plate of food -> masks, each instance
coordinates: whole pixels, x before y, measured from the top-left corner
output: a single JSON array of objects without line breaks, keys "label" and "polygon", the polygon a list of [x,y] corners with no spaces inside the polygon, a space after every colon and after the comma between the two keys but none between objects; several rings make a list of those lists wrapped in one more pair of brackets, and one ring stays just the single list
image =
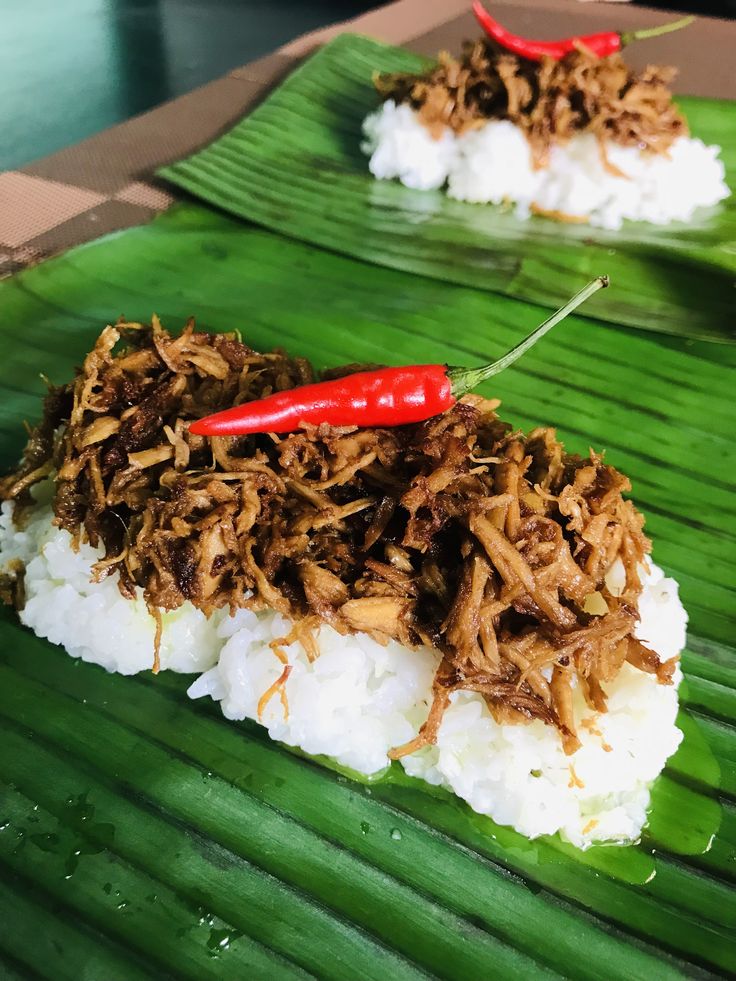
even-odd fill
[{"label": "plate of food", "polygon": [[488,36],[466,45],[459,59],[442,52],[437,64],[422,72],[378,74],[373,81],[383,103],[363,121],[363,149],[369,157],[369,171],[378,179],[398,179],[404,186],[424,190],[444,188],[449,198],[474,203],[512,206],[515,217],[526,220],[533,214],[562,222],[618,231],[626,221],[666,226],[674,222],[688,223],[730,196],[719,148],[689,135],[686,118],[674,102],[670,86],[676,74],[672,67],[650,66],[641,72],[630,69],[620,51],[626,44],[689,26],[692,17],[628,35],[611,32],[551,42],[536,42],[513,35],[500,26],[478,0],[473,10]]},{"label": "plate of food", "polygon": [[[732,971],[735,949],[736,672],[733,642],[733,346],[710,343],[706,316],[690,332],[668,319],[668,337],[641,328],[658,305],[664,269],[716,278],[720,260],[642,249],[631,292],[616,252],[592,274],[566,267],[561,311],[548,309],[560,286],[531,299],[367,257],[254,225],[201,202],[186,201],[152,222],[69,251],[0,283],[1,503],[0,803],[0,966],[9,978],[396,978],[713,978]],[[524,241],[530,227],[561,230],[562,265],[579,226],[374,179],[360,145],[360,121],[377,109],[370,85],[352,124],[332,136],[361,166],[360,185],[390,194],[429,195],[438,208],[483,209]],[[707,220],[693,211],[692,250],[706,250]],[[280,179],[273,179],[266,203],[272,218],[282,213]],[[635,329],[613,322],[619,306],[637,311]],[[250,164],[255,189],[266,171]]]},{"label": "plate of food", "polygon": [[341,34],[308,59],[242,121],[200,151],[159,171],[162,177],[205,201],[288,235],[373,262],[557,307],[600,267],[628,285],[624,295],[601,294],[590,304],[590,313],[616,323],[719,339],[732,338],[731,285],[734,273],[736,149],[733,103],[672,95],[675,66],[653,66],[638,72],[626,63],[626,50],[601,57],[581,39],[554,57],[525,58],[483,34],[458,53],[442,53],[437,61],[362,36]]},{"label": "plate of food", "polygon": [[[17,611],[6,610],[1,713],[4,895],[12,929],[2,941],[24,963],[55,963],[65,978],[90,962],[106,977],[220,977],[226,968],[259,977],[706,976],[726,970],[732,956],[733,668],[727,567],[734,548],[724,517],[728,513],[729,348],[667,346],[643,331],[616,330],[579,315],[585,305],[472,397],[426,423],[268,436],[187,437],[188,422],[252,396],[313,381],[306,355],[316,367],[469,364],[496,358],[545,317],[543,308],[366,264],[269,234],[190,203],[133,230],[67,253],[3,283],[3,580]],[[441,640],[410,634],[420,579],[447,613],[441,622],[469,652],[485,650],[474,608],[506,587],[484,543],[509,577],[554,569],[576,591],[577,602],[558,592],[553,617],[577,611],[575,631],[609,623],[622,643],[605,713],[582,702],[575,682],[573,729],[550,714],[549,663],[527,677],[514,644],[549,653],[552,621],[526,597],[498,619],[507,650],[500,689],[452,690],[461,677],[437,672]],[[240,608],[232,557],[218,531],[253,513],[238,496],[248,488],[262,501],[261,530],[243,527],[257,571],[276,543],[326,548],[315,567],[295,553],[301,599],[272,566],[260,584],[270,598],[261,610]],[[480,504],[459,539],[475,545],[457,552],[450,586],[424,537],[442,539],[442,521],[463,524],[452,498]],[[433,681],[449,696],[434,745],[408,753],[434,703]],[[388,498],[415,489],[414,544],[402,544]],[[709,491],[693,519],[692,502],[703,486],[689,447],[695,439],[709,454]],[[46,382],[46,424],[18,469],[24,419],[40,421]],[[606,532],[595,553],[567,523],[592,520]],[[528,542],[484,505],[496,503],[525,525]],[[105,328],[105,310],[128,310],[142,320]],[[283,606],[301,604],[301,640],[289,635],[295,624]],[[649,564],[641,513],[664,575]],[[174,570],[193,569],[184,603]],[[203,565],[196,556],[215,533],[216,554]],[[688,648],[673,662],[689,614]],[[123,432],[139,434],[117,462]],[[44,924],[44,944],[30,944],[29,931]],[[299,293],[299,305],[283,305],[284,293]],[[159,622],[159,674],[152,674]]]},{"label": "plate of food", "polygon": [[[187,694],[217,700],[227,718],[264,724],[271,738],[353,770],[363,778],[379,778],[396,759],[408,774],[465,799],[476,811],[531,838],[556,834],[576,846],[637,841],[646,820],[650,785],[683,738],[675,723],[687,618],[674,582],[649,560],[642,517],[624,496],[630,481],[593,452],[586,458],[568,454],[551,427],[521,434],[495,414],[499,404],[470,392],[503,369],[568,312],[561,310],[508,356],[482,369],[463,369],[432,365],[363,370],[314,383],[308,363],[253,351],[232,335],[196,333],[192,324],[175,339],[160,325],[123,324],[103,330],[73,384],[50,391],[40,425],[30,434],[21,466],[4,480],[3,570],[22,624],[77,657],[125,675],[147,669],[201,673]],[[606,282],[599,279],[580,293],[569,309]]]}]

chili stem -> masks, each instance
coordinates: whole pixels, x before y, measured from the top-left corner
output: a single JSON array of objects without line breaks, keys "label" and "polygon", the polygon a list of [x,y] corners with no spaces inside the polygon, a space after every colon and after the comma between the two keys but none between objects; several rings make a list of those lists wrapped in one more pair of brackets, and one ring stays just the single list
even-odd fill
[{"label": "chili stem", "polygon": [[458,398],[474,389],[483,382],[499,373],[516,361],[542,337],[597,291],[609,285],[609,278],[602,275],[589,283],[556,312],[534,330],[518,344],[499,359],[490,364],[475,368],[448,367],[447,374],[450,379],[454,397]]},{"label": "chili stem", "polygon": [[631,32],[622,32],[621,37],[622,45],[624,46],[636,41],[657,37],[665,34],[679,30],[691,24],[696,19],[692,14],[672,22],[647,29],[643,29]]}]

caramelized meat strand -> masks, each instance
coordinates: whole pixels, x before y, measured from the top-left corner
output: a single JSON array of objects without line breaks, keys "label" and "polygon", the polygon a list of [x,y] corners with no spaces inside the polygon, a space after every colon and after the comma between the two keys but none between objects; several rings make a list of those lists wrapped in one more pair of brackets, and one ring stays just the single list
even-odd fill
[{"label": "caramelized meat strand", "polygon": [[[149,326],[122,322],[103,331],[73,383],[49,393],[42,423],[31,434],[21,468],[0,482],[0,495],[25,505],[32,485],[55,472],[55,521],[75,537],[103,547],[95,578],[119,572],[119,589],[130,598],[140,586],[150,610],[173,610],[188,600],[207,615],[220,608],[274,608],[291,617],[312,658],[319,654],[311,631],[323,621],[342,633],[365,631],[381,642],[434,646],[442,656],[429,717],[418,738],[394,751],[395,758],[433,741],[453,691],[479,692],[498,721],[540,720],[557,728],[568,752],[578,745],[571,706],[574,683],[597,711],[605,711],[605,685],[627,663],[669,684],[674,662],[663,665],[634,635],[641,584],[637,568],[649,549],[641,516],[623,496],[630,482],[593,452],[587,459],[565,453],[552,428],[516,433],[495,414],[498,404],[473,395],[427,422],[388,429],[308,427],[284,437],[265,435],[208,439],[190,434],[189,422],[215,411],[311,380],[310,364],[277,351],[260,355],[231,335],[198,333],[191,322],[174,338],[156,320]],[[626,583],[613,595],[603,577],[617,558],[623,565]],[[258,708],[284,688],[286,667]]]}]

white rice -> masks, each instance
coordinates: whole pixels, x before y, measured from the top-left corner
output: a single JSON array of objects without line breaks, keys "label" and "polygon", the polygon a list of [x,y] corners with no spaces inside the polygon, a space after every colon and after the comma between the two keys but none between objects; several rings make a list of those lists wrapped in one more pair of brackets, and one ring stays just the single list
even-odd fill
[{"label": "white rice", "polygon": [[[73,656],[122,674],[132,674],[151,668],[155,627],[139,589],[136,601],[124,600],[119,590],[117,573],[95,584],[91,580],[92,565],[101,557],[101,551],[83,543],[75,553],[70,534],[53,526],[50,502],[52,490],[49,481],[36,487],[33,492],[39,502],[20,531],[12,523],[12,506],[6,501],[0,509],[0,572],[11,571],[20,563],[25,566],[25,605],[19,618],[38,635],[63,647]],[[217,618],[209,620],[188,602],[177,611],[163,614],[164,627],[160,652],[161,668],[181,672],[194,672],[207,669],[218,659]]]},{"label": "white rice", "polygon": [[[473,693],[454,693],[440,729],[437,744],[402,760],[406,772],[450,789],[477,811],[530,837],[557,832],[580,848],[595,842],[636,840],[645,822],[651,784],[683,737],[675,724],[678,691],[627,665],[613,683],[607,685],[609,712],[593,714],[576,692],[575,712],[582,748],[570,758],[563,753],[557,731],[537,721],[528,725],[498,725],[480,696]],[[316,634],[321,655],[312,663],[299,642],[283,647],[292,669],[285,687],[289,710],[287,719],[278,695],[268,702],[261,720],[271,737],[315,755],[324,754],[366,775],[378,773],[388,765],[388,749],[412,739],[427,716],[438,653],[430,649],[410,650],[392,641],[383,647],[366,635],[341,636],[326,625]],[[0,571],[11,572],[24,564],[26,601],[20,620],[39,635],[65,647],[71,655],[128,675],[151,667],[154,627],[141,598],[132,603],[119,594],[116,574],[98,583],[90,583],[91,566],[101,553],[85,544],[75,553],[69,533],[53,527],[48,487],[36,491],[39,502],[22,531],[15,528],[8,503],[0,511]],[[161,667],[184,672],[203,672],[188,690],[191,697],[212,696],[229,719],[257,719],[258,701],[284,668],[268,645],[289,632],[289,624],[279,613],[219,612],[208,620],[187,603],[178,612],[164,615]],[[675,582],[651,565],[640,605],[639,637],[648,641],[663,660],[678,654],[685,642],[686,614],[679,601]],[[613,568],[608,581],[612,588],[621,570]]]},{"label": "white rice", "polygon": [[458,137],[448,126],[438,140],[432,137],[413,108],[389,100],[365,119],[363,151],[370,156],[369,169],[379,179],[398,179],[408,187],[426,190],[446,186],[449,197],[480,203],[515,203],[518,216],[527,217],[533,208],[587,220],[591,225],[618,230],[625,219],[660,224],[691,219],[697,208],[712,206],[730,195],[719,146],[707,146],[699,139],[683,136],[676,139],[668,154],[649,154],[636,147],[625,147],[610,141],[605,148],[609,162],[626,176],[616,176],[604,167],[596,138],[590,134],[580,134],[565,145],[552,147],[549,166],[535,171],[528,141],[521,130],[510,121],[491,121]]}]

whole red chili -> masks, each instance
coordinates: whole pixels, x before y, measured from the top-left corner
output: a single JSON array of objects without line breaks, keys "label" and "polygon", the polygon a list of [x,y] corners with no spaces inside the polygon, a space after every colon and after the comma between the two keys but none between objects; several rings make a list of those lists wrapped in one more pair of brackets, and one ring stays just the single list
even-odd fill
[{"label": "whole red chili", "polygon": [[385,427],[420,422],[445,411],[464,395],[517,360],[541,337],[596,291],[608,285],[608,277],[602,276],[591,282],[560,309],[505,355],[493,363],[475,368],[451,367],[439,364],[392,367],[357,373],[337,379],[302,386],[273,394],[261,400],[245,403],[196,421],[188,427],[194,435],[227,436],[257,433],[284,433],[300,428],[303,424],[341,426]]},{"label": "whole red chili", "polygon": [[688,25],[694,20],[694,16],[688,16],[661,26],[632,32],[621,33],[610,31],[587,35],[577,35],[569,38],[552,41],[540,41],[527,39],[511,33],[499,24],[488,12],[479,0],[475,0],[472,8],[476,18],[486,34],[507,50],[525,59],[538,60],[547,57],[558,60],[582,45],[599,57],[605,57],[619,51],[625,46],[634,41],[642,40],[678,30]]}]

